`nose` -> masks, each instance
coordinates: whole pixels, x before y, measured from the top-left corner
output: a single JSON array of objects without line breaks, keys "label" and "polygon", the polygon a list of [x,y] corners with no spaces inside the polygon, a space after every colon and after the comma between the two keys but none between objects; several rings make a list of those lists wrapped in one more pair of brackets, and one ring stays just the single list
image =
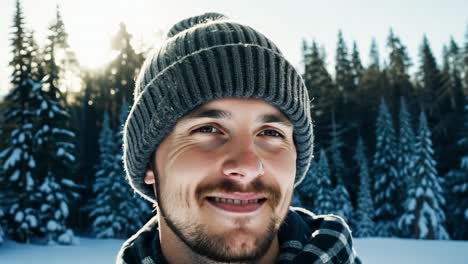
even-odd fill
[{"label": "nose", "polygon": [[246,143],[245,141],[242,143],[234,143],[225,151],[228,151],[228,158],[224,161],[222,169],[225,176],[238,178],[242,181],[247,182],[251,181],[257,177],[264,175],[264,167],[262,162],[260,158],[257,154],[252,143]]}]

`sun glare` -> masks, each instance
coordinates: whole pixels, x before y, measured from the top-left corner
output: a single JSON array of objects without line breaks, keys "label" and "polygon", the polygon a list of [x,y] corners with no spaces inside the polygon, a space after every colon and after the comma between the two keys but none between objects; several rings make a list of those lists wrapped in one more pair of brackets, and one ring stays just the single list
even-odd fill
[{"label": "sun glare", "polygon": [[112,35],[116,33],[120,22],[125,20],[122,14],[127,14],[127,16],[132,17],[131,8],[125,8],[123,1],[113,1],[112,3],[105,1],[92,1],[86,0],[84,1],[71,1],[63,6],[63,11],[67,29],[69,32],[69,41],[70,45],[75,52],[80,63],[84,68],[95,69],[103,65],[109,61],[111,52],[111,41]]}]

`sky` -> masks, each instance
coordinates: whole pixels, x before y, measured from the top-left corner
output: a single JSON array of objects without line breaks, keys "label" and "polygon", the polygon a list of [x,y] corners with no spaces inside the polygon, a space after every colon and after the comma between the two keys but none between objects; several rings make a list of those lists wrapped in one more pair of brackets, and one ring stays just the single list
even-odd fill
[{"label": "sky", "polygon": [[[356,40],[364,64],[367,61],[371,39],[376,38],[382,57],[386,55],[385,40],[391,27],[407,47],[414,65],[419,64],[418,53],[423,34],[427,35],[434,53],[439,59],[444,45],[452,35],[460,46],[464,41],[464,35],[468,28],[468,0],[394,0],[390,1],[360,0],[319,0],[238,0],[234,1],[216,0],[110,0],[20,0],[23,6],[27,27],[34,30],[39,44],[43,43],[47,35],[47,29],[55,16],[56,5],[59,5],[69,38],[69,44],[76,54],[81,65],[87,68],[98,68],[110,60],[110,38],[116,33],[120,22],[124,22],[134,38],[134,44],[138,47],[150,47],[158,44],[162,36],[172,25],[185,18],[207,12],[220,12],[239,22],[252,26],[272,39],[294,65],[301,67],[301,54],[302,40],[315,40],[326,48],[328,68],[332,70],[338,30],[342,30],[349,49]],[[10,34],[16,0],[0,0],[0,95],[6,93],[9,88],[9,77],[12,71],[8,67],[8,63],[11,59]]]}]

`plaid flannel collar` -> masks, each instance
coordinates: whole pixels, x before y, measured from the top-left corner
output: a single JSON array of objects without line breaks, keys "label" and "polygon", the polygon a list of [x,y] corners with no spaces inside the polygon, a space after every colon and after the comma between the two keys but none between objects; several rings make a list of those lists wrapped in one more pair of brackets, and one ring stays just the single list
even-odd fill
[{"label": "plaid flannel collar", "polygon": [[[317,264],[326,263],[361,264],[352,245],[352,238],[350,229],[343,219],[334,215],[316,215],[304,209],[295,207],[291,207],[284,222],[279,231],[280,253],[277,262],[281,264],[298,263]],[[116,264],[167,264],[161,252],[157,220],[156,215],[141,229],[124,243],[117,257]]]}]

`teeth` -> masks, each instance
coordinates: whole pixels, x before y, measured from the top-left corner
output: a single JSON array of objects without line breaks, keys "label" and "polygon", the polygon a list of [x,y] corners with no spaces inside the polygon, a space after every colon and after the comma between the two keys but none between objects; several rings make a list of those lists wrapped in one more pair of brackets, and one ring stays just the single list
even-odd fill
[{"label": "teeth", "polygon": [[260,199],[246,200],[228,199],[216,197],[214,197],[214,201],[218,203],[226,203],[238,205],[242,205],[249,204],[258,203]]}]

